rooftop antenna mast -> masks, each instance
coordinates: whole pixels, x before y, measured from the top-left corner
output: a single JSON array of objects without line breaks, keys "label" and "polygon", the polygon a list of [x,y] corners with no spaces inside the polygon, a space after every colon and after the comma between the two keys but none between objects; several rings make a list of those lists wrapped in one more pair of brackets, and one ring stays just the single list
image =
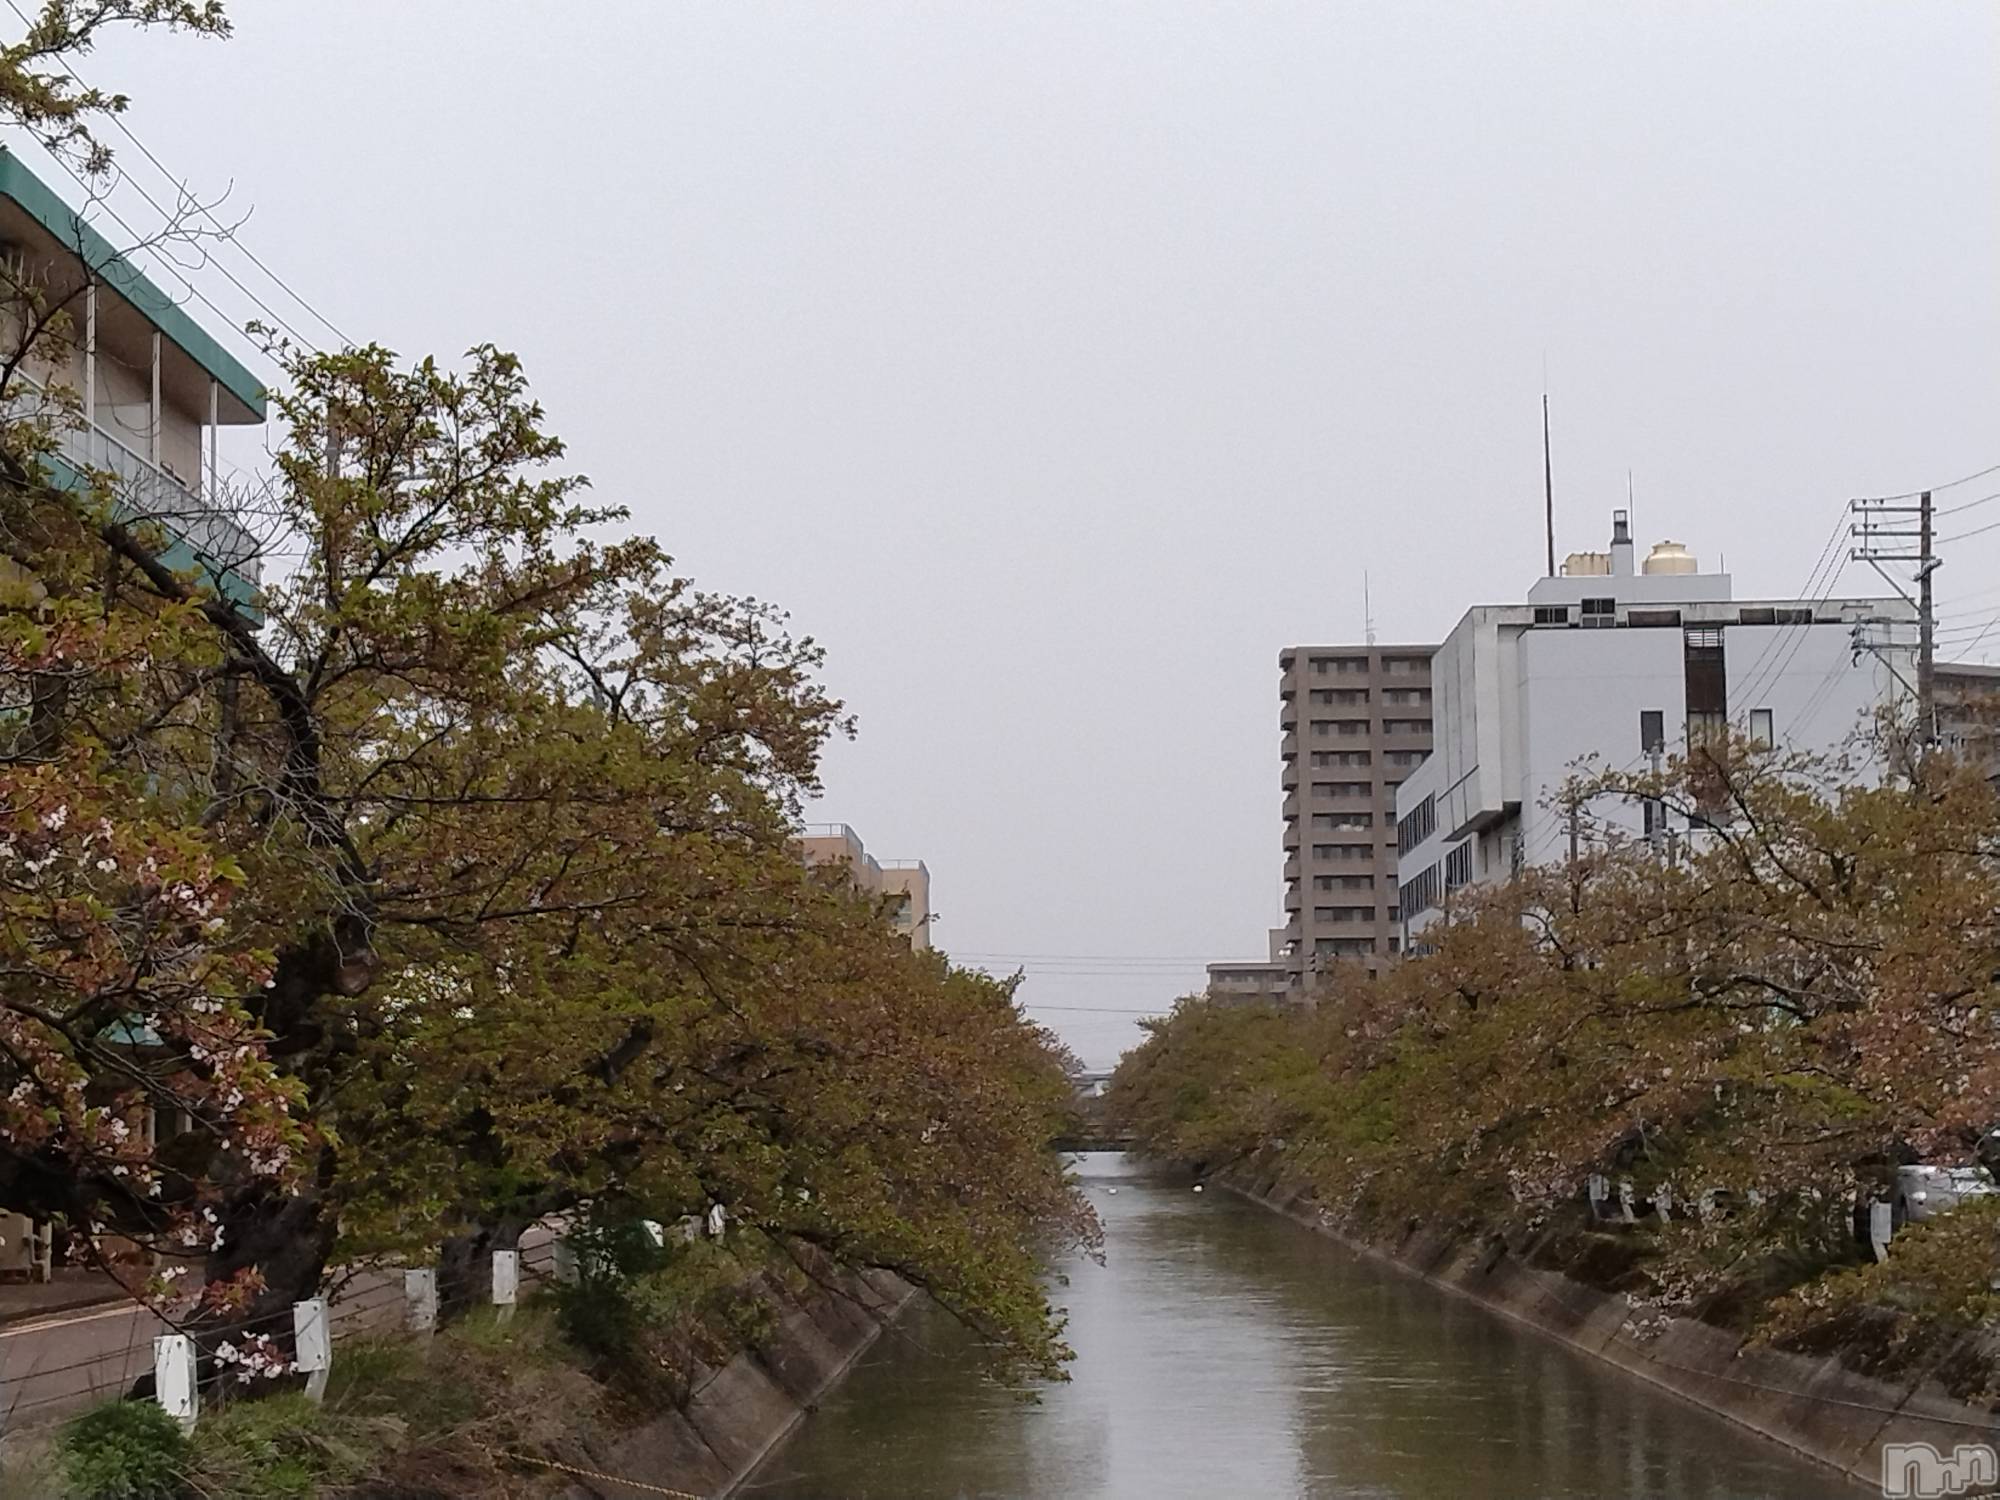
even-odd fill
[{"label": "rooftop antenna mast", "polygon": [[1555,538],[1553,515],[1552,465],[1551,460],[1548,395],[1545,388],[1542,399],[1545,483],[1545,508],[1547,563],[1547,576],[1556,577]]},{"label": "rooftop antenna mast", "polygon": [[1377,644],[1375,623],[1372,614],[1372,606],[1369,573],[1364,569],[1364,627],[1365,643],[1372,648]]}]

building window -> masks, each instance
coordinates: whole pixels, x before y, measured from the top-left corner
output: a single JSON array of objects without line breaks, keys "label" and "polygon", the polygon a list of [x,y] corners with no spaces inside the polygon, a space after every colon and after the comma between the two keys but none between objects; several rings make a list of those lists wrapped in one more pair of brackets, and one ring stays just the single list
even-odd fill
[{"label": "building window", "polygon": [[1705,743],[1726,733],[1727,707],[1726,667],[1723,629],[1717,626],[1689,628],[1684,634],[1684,669],[1689,745]]},{"label": "building window", "polygon": [[1775,746],[1774,711],[1767,708],[1753,709],[1749,716],[1749,738],[1752,744],[1767,749]]},{"label": "building window", "polygon": [[1472,876],[1472,848],[1470,842],[1459,844],[1447,853],[1444,863],[1445,890],[1455,890],[1470,883]]},{"label": "building window", "polygon": [[1368,734],[1369,723],[1366,719],[1354,720],[1335,720],[1338,735],[1342,737],[1364,737]]},{"label": "building window", "polygon": [[1385,675],[1419,675],[1428,671],[1428,658],[1394,657],[1384,657],[1382,664],[1382,669]]},{"label": "building window", "polygon": [[1373,815],[1369,812],[1336,812],[1332,813],[1316,813],[1312,815],[1312,825],[1315,830],[1367,829],[1373,826]]},{"label": "building window", "polygon": [[1321,924],[1369,924],[1375,920],[1375,908],[1371,906],[1320,906],[1314,908],[1315,921]]},{"label": "building window", "polygon": [[1616,603],[1615,598],[1607,597],[1581,599],[1579,608],[1580,624],[1585,627],[1608,627],[1615,624]]},{"label": "building window", "polygon": [[1374,951],[1373,938],[1320,938],[1315,941],[1314,952],[1320,956],[1347,957],[1362,957],[1372,955]]},{"label": "building window", "polygon": [[1310,732],[1315,737],[1330,737],[1334,734],[1335,726],[1335,721],[1327,720],[1311,720],[1310,725]]},{"label": "building window", "polygon": [[1318,769],[1341,768],[1345,769],[1370,767],[1371,755],[1369,751],[1357,751],[1329,752],[1312,752],[1311,767]]},{"label": "building window", "polygon": [[1718,742],[1726,736],[1727,726],[1726,714],[1719,710],[1698,710],[1690,708],[1687,717],[1687,740],[1691,748]]},{"label": "building window", "polygon": [[1374,791],[1373,783],[1365,781],[1316,781],[1311,784],[1312,796],[1327,798],[1371,798]]},{"label": "building window", "polygon": [[1367,675],[1367,659],[1363,657],[1313,657],[1311,661],[1312,670],[1317,675]]},{"label": "building window", "polygon": [[1398,854],[1407,854],[1435,833],[1436,823],[1435,793],[1427,797],[1398,822]]},{"label": "building window", "polygon": [[1652,627],[1679,627],[1682,623],[1682,612],[1677,609],[1628,609],[1627,625],[1635,628]]},{"label": "building window", "polygon": [[1385,762],[1389,765],[1401,768],[1413,768],[1421,764],[1430,752],[1422,750],[1397,749],[1385,752]]},{"label": "building window", "polygon": [[1417,914],[1438,904],[1441,890],[1441,867],[1435,863],[1402,884],[1399,893],[1400,910],[1406,914]]},{"label": "building window", "polygon": [[1397,705],[1413,705],[1428,704],[1431,700],[1431,690],[1427,688],[1386,689],[1382,696],[1385,703]]},{"label": "building window", "polygon": [[1641,748],[1642,753],[1651,754],[1665,751],[1664,711],[1660,710],[1642,710],[1639,715]]},{"label": "building window", "polygon": [[1569,620],[1568,606],[1535,606],[1533,612],[1533,623],[1537,625],[1567,625]]},{"label": "building window", "polygon": [[1431,734],[1433,725],[1431,719],[1384,719],[1383,730],[1385,734]]}]

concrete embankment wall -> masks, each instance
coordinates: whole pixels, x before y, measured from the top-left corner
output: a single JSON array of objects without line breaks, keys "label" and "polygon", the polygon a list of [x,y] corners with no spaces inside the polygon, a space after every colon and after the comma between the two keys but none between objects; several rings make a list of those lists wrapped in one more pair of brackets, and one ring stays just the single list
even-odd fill
[{"label": "concrete embankment wall", "polygon": [[[841,1377],[915,1294],[911,1285],[884,1271],[840,1278],[837,1291],[783,1310],[775,1332],[758,1351],[741,1353],[698,1380],[685,1409],[668,1412],[602,1442],[586,1441],[577,1466],[712,1500],[729,1496]],[[608,1480],[582,1480],[563,1492],[563,1500],[628,1500],[637,1490]]]},{"label": "concrete embankment wall", "polygon": [[1641,1338],[1628,1326],[1632,1309],[1624,1297],[1591,1288],[1555,1272],[1526,1265],[1500,1245],[1415,1231],[1399,1243],[1368,1242],[1347,1234],[1304,1193],[1281,1179],[1244,1173],[1217,1178],[1222,1187],[1287,1215],[1360,1253],[1481,1305],[1746,1427],[1881,1494],[1881,1450],[1890,1443],[1929,1443],[1947,1456],[1960,1444],[2000,1444],[2000,1426],[1990,1413],[1957,1400],[1925,1379],[1902,1385],[1863,1377],[1843,1367],[1835,1357],[1814,1357],[1746,1346],[1730,1332],[1687,1319],[1670,1320],[1659,1333]]}]

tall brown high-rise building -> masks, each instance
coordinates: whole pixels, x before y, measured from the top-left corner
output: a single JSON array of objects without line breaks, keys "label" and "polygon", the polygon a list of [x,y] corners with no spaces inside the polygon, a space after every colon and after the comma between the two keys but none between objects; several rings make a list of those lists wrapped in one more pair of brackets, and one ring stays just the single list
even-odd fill
[{"label": "tall brown high-rise building", "polygon": [[1375,973],[1397,953],[1400,942],[1397,872],[1396,786],[1429,754],[1432,742],[1430,660],[1434,647],[1426,645],[1293,646],[1280,653],[1285,923],[1271,934],[1271,963],[1284,965],[1289,989],[1300,995],[1332,963],[1349,960]]}]

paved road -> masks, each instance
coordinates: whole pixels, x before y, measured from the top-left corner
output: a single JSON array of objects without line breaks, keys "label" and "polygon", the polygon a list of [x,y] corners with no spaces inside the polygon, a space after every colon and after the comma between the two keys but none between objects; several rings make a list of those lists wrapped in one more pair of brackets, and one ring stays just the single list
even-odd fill
[{"label": "paved road", "polygon": [[[153,1312],[134,1303],[122,1300],[99,1306],[23,1319],[0,1326],[0,1431],[57,1420],[94,1401],[118,1395],[153,1368],[153,1338],[169,1329]],[[340,1340],[366,1332],[389,1332],[402,1326],[405,1311],[401,1270],[371,1270],[338,1275],[330,1311],[336,1359]],[[547,1281],[553,1272],[553,1236],[548,1230],[530,1230],[522,1239],[524,1282]]]}]

